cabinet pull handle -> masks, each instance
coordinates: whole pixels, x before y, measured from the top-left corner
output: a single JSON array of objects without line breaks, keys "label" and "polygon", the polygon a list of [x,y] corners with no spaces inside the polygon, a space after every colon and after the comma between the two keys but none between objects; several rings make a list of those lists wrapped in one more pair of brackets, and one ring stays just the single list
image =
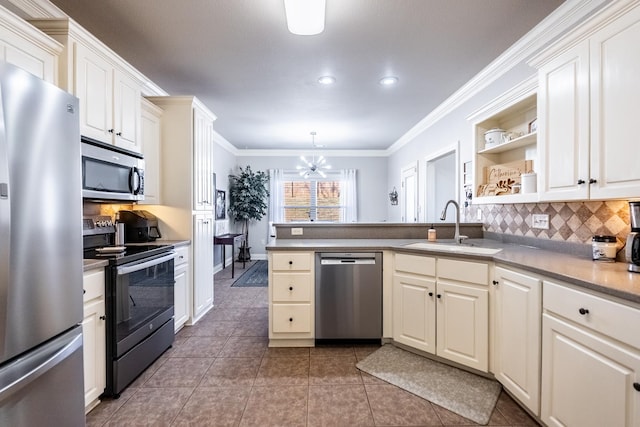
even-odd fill
[{"label": "cabinet pull handle", "polygon": [[433,292],[429,292],[428,295],[431,297],[434,295]]},{"label": "cabinet pull handle", "polygon": [[104,315],[103,315],[99,317],[101,320],[106,320],[106,316]]},{"label": "cabinet pull handle", "polygon": [[580,314],[583,315],[589,314],[589,310],[584,308],[580,308],[579,311]]},{"label": "cabinet pull handle", "polygon": [[439,298],[441,298],[441,294],[437,294],[437,296],[436,294],[437,298],[441,299]]},{"label": "cabinet pull handle", "polygon": [[597,183],[597,179],[591,178],[590,177],[589,183],[592,184],[593,184]]},{"label": "cabinet pull handle", "polygon": [[290,320],[288,321],[293,322],[293,318],[292,317],[288,319]]},{"label": "cabinet pull handle", "polygon": [[292,291],[293,289],[292,285],[291,287],[290,285],[289,290]]},{"label": "cabinet pull handle", "polygon": [[634,384],[633,382],[633,386],[635,390],[640,392],[640,383],[636,382]]},{"label": "cabinet pull handle", "polygon": [[585,181],[582,179],[578,179],[577,184],[580,185],[585,184]]},{"label": "cabinet pull handle", "polygon": [[493,285],[497,285],[500,283],[496,280],[493,280],[492,283]]}]

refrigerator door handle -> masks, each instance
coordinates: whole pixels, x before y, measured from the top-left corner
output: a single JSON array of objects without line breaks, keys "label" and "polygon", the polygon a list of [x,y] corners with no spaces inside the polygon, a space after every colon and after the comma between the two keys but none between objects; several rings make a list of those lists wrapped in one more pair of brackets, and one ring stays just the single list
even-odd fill
[{"label": "refrigerator door handle", "polygon": [[6,343],[8,310],[8,295],[10,284],[11,261],[10,257],[12,244],[11,241],[11,200],[9,196],[10,185],[9,154],[6,132],[5,113],[3,103],[0,101],[0,242],[4,242],[0,246],[0,360],[4,360],[7,356],[8,351]]},{"label": "refrigerator door handle", "polygon": [[[64,347],[57,349],[60,344],[60,340],[56,340],[35,351],[32,355],[28,355],[23,359],[16,362],[18,374],[13,370],[6,369],[6,372],[0,371],[0,403],[23,388],[41,376],[82,347],[82,335],[79,331]],[[63,335],[64,340],[69,340],[69,337]]]}]

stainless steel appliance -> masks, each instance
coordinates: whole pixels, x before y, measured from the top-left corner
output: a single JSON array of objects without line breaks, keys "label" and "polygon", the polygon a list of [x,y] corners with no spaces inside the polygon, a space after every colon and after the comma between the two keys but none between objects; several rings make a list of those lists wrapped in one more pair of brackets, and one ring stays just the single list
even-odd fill
[{"label": "stainless steel appliance", "polygon": [[625,253],[628,264],[628,271],[633,272],[640,272],[640,201],[629,202],[630,214],[631,233],[627,237]]},{"label": "stainless steel appliance", "polygon": [[144,200],[144,161],[142,155],[82,136],[82,194],[84,198],[96,200],[118,200],[137,201]]},{"label": "stainless steel appliance", "polygon": [[77,98],[11,65],[0,61],[0,397],[0,426],[85,426],[81,322],[83,318],[82,283],[81,191],[80,142]]},{"label": "stainless steel appliance", "polygon": [[84,259],[106,258],[110,264],[106,267],[106,321],[107,381],[104,395],[115,397],[166,350],[173,345],[174,337],[174,255],[173,246],[167,244],[114,246],[116,227],[109,216],[97,216],[83,218]]},{"label": "stainless steel appliance", "polygon": [[151,242],[162,237],[158,225],[158,220],[156,216],[149,212],[144,210],[138,210],[134,211],[130,210],[120,210],[118,213],[118,222],[123,223],[125,227],[125,242],[130,243]]},{"label": "stainless steel appliance", "polygon": [[317,340],[380,340],[382,336],[382,255],[379,251],[369,253],[320,253],[316,254],[315,336]]}]

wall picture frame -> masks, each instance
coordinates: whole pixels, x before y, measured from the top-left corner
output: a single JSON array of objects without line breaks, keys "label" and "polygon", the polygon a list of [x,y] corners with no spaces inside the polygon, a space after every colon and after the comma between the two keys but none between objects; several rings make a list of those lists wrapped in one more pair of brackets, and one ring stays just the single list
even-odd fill
[{"label": "wall picture frame", "polygon": [[216,190],[215,216],[215,220],[221,220],[226,218],[226,192],[223,190]]}]

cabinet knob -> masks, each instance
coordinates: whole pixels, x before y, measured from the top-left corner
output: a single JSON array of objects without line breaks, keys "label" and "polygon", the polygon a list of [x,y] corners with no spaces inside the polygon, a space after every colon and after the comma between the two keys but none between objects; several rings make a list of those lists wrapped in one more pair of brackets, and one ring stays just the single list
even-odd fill
[{"label": "cabinet knob", "polygon": [[104,315],[103,315],[99,317],[101,320],[106,320],[106,316]]},{"label": "cabinet knob", "polygon": [[441,294],[437,294],[437,296],[436,294],[437,298],[441,299],[439,298],[441,298]]},{"label": "cabinet knob", "polygon": [[83,295],[86,294],[86,290],[84,288],[83,291]]},{"label": "cabinet knob", "polygon": [[289,265],[292,265],[293,263],[293,261],[289,261]]},{"label": "cabinet knob", "polygon": [[114,129],[108,129],[108,131],[107,129],[108,133],[114,133]]},{"label": "cabinet knob", "polygon": [[429,292],[428,295],[431,297],[434,295],[433,292]]},{"label": "cabinet knob", "polygon": [[492,283],[494,285],[498,285],[499,283],[499,281],[495,280],[493,280]]},{"label": "cabinet knob", "polygon": [[634,384],[633,382],[633,386],[635,390],[640,392],[640,383],[636,382]]},{"label": "cabinet knob", "polygon": [[583,315],[589,314],[589,310],[584,308],[580,308],[579,311],[580,314]]},{"label": "cabinet knob", "polygon": [[289,318],[289,321],[292,322],[293,322],[293,318]]},{"label": "cabinet knob", "polygon": [[290,285],[289,290],[292,291],[293,289],[292,285],[291,287]]},{"label": "cabinet knob", "polygon": [[589,183],[592,184],[593,184],[597,183],[597,179],[591,178],[590,177]]},{"label": "cabinet knob", "polygon": [[585,184],[585,181],[582,179],[578,179],[577,184],[580,185]]}]

